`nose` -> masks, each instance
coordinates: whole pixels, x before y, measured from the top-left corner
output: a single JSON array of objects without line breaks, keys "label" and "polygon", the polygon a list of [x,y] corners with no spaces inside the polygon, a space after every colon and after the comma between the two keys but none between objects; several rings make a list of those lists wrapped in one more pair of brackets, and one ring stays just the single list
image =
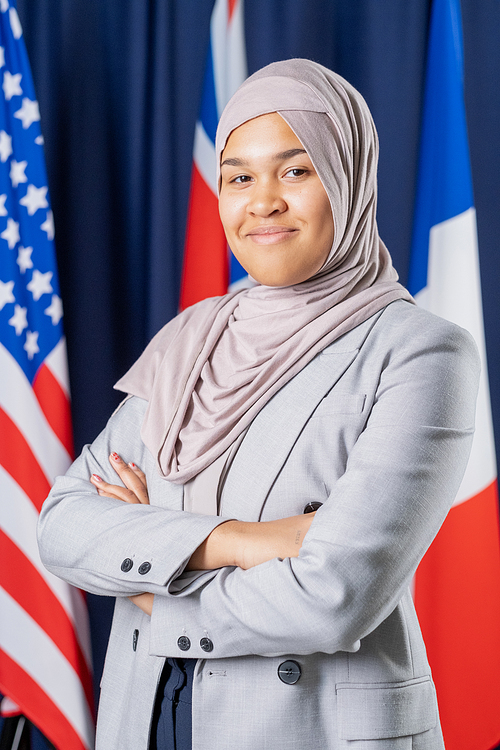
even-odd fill
[{"label": "nose", "polygon": [[266,217],[284,212],[287,208],[287,204],[282,192],[281,186],[274,180],[264,180],[256,182],[253,186],[251,196],[246,209],[253,215],[262,217]]}]

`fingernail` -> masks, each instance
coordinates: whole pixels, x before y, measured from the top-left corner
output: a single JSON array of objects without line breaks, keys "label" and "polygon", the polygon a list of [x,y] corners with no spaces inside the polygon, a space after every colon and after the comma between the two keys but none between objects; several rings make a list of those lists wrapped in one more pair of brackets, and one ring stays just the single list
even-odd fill
[{"label": "fingernail", "polygon": [[114,453],[111,453],[111,457],[116,461],[120,461],[120,457],[116,452],[112,452]]},{"label": "fingernail", "polygon": [[136,463],[130,462],[128,465],[129,467],[133,469],[137,468],[135,464]]},{"label": "fingernail", "polygon": [[96,474],[92,474],[92,478],[96,481],[98,482],[102,482],[103,481],[101,477]]}]

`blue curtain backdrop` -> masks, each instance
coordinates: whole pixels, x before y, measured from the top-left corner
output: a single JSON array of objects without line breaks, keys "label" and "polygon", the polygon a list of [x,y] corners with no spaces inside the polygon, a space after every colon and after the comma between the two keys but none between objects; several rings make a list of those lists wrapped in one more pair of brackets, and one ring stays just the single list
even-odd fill
[{"label": "blue curtain backdrop", "polygon": [[[100,431],[119,398],[111,386],[145,347],[149,339],[177,310],[194,129],[198,109],[213,0],[17,0],[39,99],[55,220],[59,271],[65,307],[75,435],[77,451]],[[311,58],[340,72],[364,94],[373,112],[380,136],[379,227],[404,284],[407,280],[427,29],[431,0],[246,0],[246,33],[249,73],[274,60],[298,56]],[[500,317],[499,273],[500,195],[500,0],[462,0],[465,44],[465,88],[477,215],[489,370],[497,442],[500,437],[500,363],[497,328]],[[90,596],[97,685],[105,650],[112,602]]]}]

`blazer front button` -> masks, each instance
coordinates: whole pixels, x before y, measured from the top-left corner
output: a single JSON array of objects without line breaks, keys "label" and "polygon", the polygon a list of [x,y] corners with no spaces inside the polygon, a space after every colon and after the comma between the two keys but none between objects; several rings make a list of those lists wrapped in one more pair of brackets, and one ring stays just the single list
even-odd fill
[{"label": "blazer front button", "polygon": [[302,514],[306,514],[311,513],[318,510],[323,504],[323,503],[317,501],[313,501],[308,503],[305,507]]},{"label": "blazer front button", "polygon": [[137,629],[135,629],[133,633],[133,640],[132,645],[134,653],[135,652],[137,648],[139,634],[139,630]]},{"label": "blazer front button", "polygon": [[200,640],[200,646],[203,651],[207,652],[207,653],[212,651],[214,647],[213,642],[207,637],[205,637]]},{"label": "blazer front button", "polygon": [[191,646],[191,644],[190,639],[186,636],[182,636],[177,639],[177,644],[180,650],[185,651],[189,650]]},{"label": "blazer front button", "polygon": [[299,664],[296,661],[288,660],[279,665],[278,670],[278,676],[281,681],[286,684],[291,685],[297,683],[300,678],[301,674],[301,669]]},{"label": "blazer front button", "polygon": [[151,563],[149,562],[143,562],[139,567],[137,572],[141,575],[145,575],[146,574],[150,571],[151,567]]},{"label": "blazer front button", "polygon": [[124,572],[128,572],[132,569],[133,565],[133,561],[129,558],[125,558],[122,562],[121,565],[121,570]]}]

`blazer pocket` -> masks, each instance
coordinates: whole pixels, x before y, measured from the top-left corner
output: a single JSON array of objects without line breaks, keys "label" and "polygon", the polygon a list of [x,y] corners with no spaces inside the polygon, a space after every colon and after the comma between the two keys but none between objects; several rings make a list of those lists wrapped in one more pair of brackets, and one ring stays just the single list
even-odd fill
[{"label": "blazer pocket", "polygon": [[435,727],[437,722],[437,705],[434,684],[429,676],[398,683],[381,683],[377,684],[347,683],[337,685],[337,714],[340,740],[363,740],[392,738],[418,734]]},{"label": "blazer pocket", "polygon": [[313,418],[320,417],[326,417],[341,414],[360,414],[363,410],[364,404],[366,399],[366,395],[362,394],[333,393],[325,397],[319,404],[312,416]]}]

